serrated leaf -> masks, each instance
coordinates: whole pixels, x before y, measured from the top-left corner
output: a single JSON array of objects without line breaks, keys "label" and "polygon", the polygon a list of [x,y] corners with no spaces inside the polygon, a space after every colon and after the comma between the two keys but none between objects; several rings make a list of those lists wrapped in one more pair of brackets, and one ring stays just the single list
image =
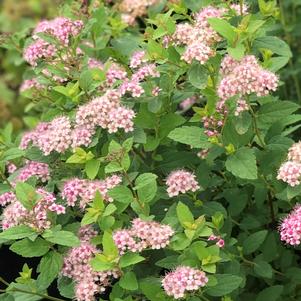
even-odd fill
[{"label": "serrated leaf", "polygon": [[216,274],[215,276],[217,280],[217,284],[215,286],[211,287],[207,290],[206,291],[207,294],[214,297],[219,297],[224,296],[229,294],[239,287],[241,284],[243,280],[243,278],[239,276],[228,274]]},{"label": "serrated leaf", "polygon": [[127,267],[131,265],[133,265],[140,262],[144,260],[145,258],[136,253],[134,253],[130,252],[123,255],[122,256],[120,259],[119,264],[120,267],[123,268]]},{"label": "serrated leaf", "polygon": [[23,238],[25,239],[18,241],[14,243],[10,246],[10,250],[24,257],[38,257],[42,256],[47,253],[50,247],[50,244],[46,241],[40,238],[37,238],[34,242],[27,238]]}]

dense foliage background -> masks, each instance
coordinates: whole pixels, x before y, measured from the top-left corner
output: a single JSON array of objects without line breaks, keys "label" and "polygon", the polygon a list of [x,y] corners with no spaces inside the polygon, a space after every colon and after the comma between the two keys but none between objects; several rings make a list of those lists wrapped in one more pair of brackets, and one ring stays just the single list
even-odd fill
[{"label": "dense foliage background", "polygon": [[[1,27],[0,134],[0,203],[2,207],[0,243],[2,257],[0,265],[0,301],[71,300],[146,300],[157,301],[179,299],[183,288],[185,300],[254,300],[258,301],[301,300],[300,240],[301,236],[301,214],[295,206],[300,199],[301,149],[298,143],[300,132],[301,76],[300,41],[301,0],[275,1],[271,0],[233,1],[182,0],[64,1],[1,1],[0,23]],[[188,270],[195,276],[193,285],[185,278]],[[41,25],[40,20],[56,20]],[[21,273],[13,275],[13,265]]]}]

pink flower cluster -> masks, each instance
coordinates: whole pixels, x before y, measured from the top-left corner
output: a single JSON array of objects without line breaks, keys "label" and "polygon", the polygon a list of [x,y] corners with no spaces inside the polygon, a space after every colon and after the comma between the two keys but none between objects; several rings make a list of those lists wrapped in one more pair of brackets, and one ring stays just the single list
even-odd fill
[{"label": "pink flower cluster", "polygon": [[89,262],[95,255],[99,251],[89,241],[98,233],[89,227],[82,227],[79,231],[79,236],[81,243],[79,247],[72,248],[64,259],[63,267],[61,271],[62,275],[72,279],[75,283],[75,290],[76,300],[81,301],[92,301],[96,300],[95,295],[104,292],[106,287],[109,286],[112,278],[117,278],[121,275],[118,270],[110,270],[102,272],[94,272]]},{"label": "pink flower cluster", "polygon": [[14,163],[10,162],[9,161],[6,165],[7,172],[10,174],[14,173],[17,169],[17,167]]},{"label": "pink flower cluster", "polygon": [[56,198],[53,194],[46,191],[44,189],[38,188],[36,191],[38,197],[34,206],[31,210],[26,209],[21,202],[17,200],[16,196],[12,192],[8,192],[0,196],[0,204],[3,206],[7,206],[3,209],[2,218],[2,228],[7,229],[14,226],[23,224],[39,230],[50,228],[51,223],[47,216],[49,212],[54,212],[57,214],[65,214],[65,207],[61,205],[55,203]]},{"label": "pink flower cluster", "polygon": [[122,128],[126,132],[133,131],[133,119],[135,115],[134,111],[125,107],[120,104],[120,93],[113,91],[107,91],[105,95],[94,99],[88,103],[79,107],[76,113],[75,124],[72,128],[71,122],[68,117],[56,117],[53,121],[40,123],[35,129],[23,135],[20,145],[20,149],[28,149],[30,142],[34,146],[38,147],[45,155],[49,155],[53,151],[61,153],[65,152],[70,147],[88,146],[91,142],[94,134],[98,126],[108,130],[110,133],[117,132],[117,130]]},{"label": "pink flower cluster", "polygon": [[114,200],[107,195],[108,191],[116,186],[121,183],[122,179],[116,175],[112,175],[114,176],[108,177],[104,180],[91,180],[79,179],[75,178],[68,181],[64,184],[62,192],[62,198],[67,201],[67,205],[73,207],[76,205],[77,201],[79,201],[79,208],[84,209],[88,203],[90,203],[94,198],[97,191],[98,191],[104,199],[108,202],[112,202]]},{"label": "pink flower cluster", "polygon": [[49,122],[43,122],[39,124],[35,129],[29,132],[24,134],[21,140],[20,147],[22,149],[28,149],[30,142],[34,146],[38,147],[45,155],[49,155],[52,151],[56,151],[60,153],[66,151],[69,147],[71,143],[71,123],[67,117],[56,117],[53,121]]},{"label": "pink flower cluster", "polygon": [[287,183],[292,187],[296,186],[300,184],[301,172],[301,142],[297,142],[299,143],[295,143],[289,148],[288,155],[288,161],[284,162],[280,167],[278,171],[277,178],[279,180],[281,180]]},{"label": "pink flower cluster", "polygon": [[79,20],[73,21],[71,19],[59,17],[49,21],[43,21],[39,23],[35,29],[32,37],[35,41],[27,47],[24,51],[23,57],[30,65],[35,66],[37,65],[37,61],[41,59],[53,59],[55,56],[58,50],[56,46],[44,40],[37,35],[39,33],[45,33],[50,35],[56,38],[60,42],[62,47],[67,47],[72,36],[77,36],[80,32],[83,27],[83,22]]},{"label": "pink flower cluster", "polygon": [[120,4],[119,5],[119,9],[122,14],[121,13],[122,20],[126,23],[130,25],[132,25],[135,23],[135,19],[144,15],[147,13],[147,8],[159,2],[158,0],[122,0]]},{"label": "pink flower cluster", "polygon": [[237,99],[237,104],[236,109],[234,113],[235,116],[239,116],[242,112],[247,111],[249,110],[249,106],[247,102],[245,100],[241,99],[239,99],[238,101]]},{"label": "pink flower cluster", "polygon": [[218,95],[222,100],[226,100],[233,96],[238,95],[242,96],[247,95],[254,93],[258,96],[264,96],[277,89],[278,84],[278,80],[277,76],[273,73],[269,71],[262,68],[254,55],[248,55],[243,58],[239,61],[235,60],[229,56],[226,56],[223,60],[221,66],[221,73],[223,77],[219,85],[218,90]]},{"label": "pink flower cluster", "polygon": [[127,251],[135,252],[139,252],[147,248],[155,249],[159,249],[164,248],[169,244],[171,237],[174,233],[173,229],[168,225],[164,225],[157,222],[151,221],[144,221],[139,218],[137,218],[132,221],[132,227],[129,229],[124,229],[118,230],[114,232],[113,237],[115,243],[119,250],[120,254],[123,254]]},{"label": "pink flower cluster", "polygon": [[208,241],[216,241],[216,245],[220,248],[223,248],[225,244],[224,240],[220,237],[222,236],[210,235],[208,239]]},{"label": "pink flower cluster", "polygon": [[187,98],[180,103],[180,105],[179,105],[182,110],[188,110],[192,105],[196,103],[197,99],[196,96],[192,96],[192,97]]},{"label": "pink flower cluster", "polygon": [[30,177],[35,176],[43,182],[45,182],[49,180],[50,179],[50,175],[49,168],[48,164],[32,161],[27,161],[24,167],[21,168],[18,172],[18,174],[14,180],[14,183],[27,181]]},{"label": "pink flower cluster", "polygon": [[185,170],[176,170],[172,172],[171,172],[167,178],[166,183],[168,187],[167,190],[168,195],[171,197],[179,195],[181,193],[185,193],[189,191],[195,192],[196,191],[201,188],[196,180],[196,179],[195,175]]},{"label": "pink flower cluster", "polygon": [[180,266],[173,271],[169,273],[163,278],[162,283],[163,288],[167,295],[172,297],[176,299],[184,298],[186,294],[198,290],[206,285],[208,281],[208,279],[203,271],[193,268],[186,266]]},{"label": "pink flower cluster", "polygon": [[280,235],[281,240],[286,242],[287,244],[294,245],[299,245],[301,241],[301,205],[297,205],[287,217],[283,219],[279,227]]},{"label": "pink flower cluster", "polygon": [[43,87],[43,85],[38,82],[35,78],[31,78],[33,79],[28,79],[23,81],[20,87],[20,92],[24,92],[25,91],[33,88],[39,90],[41,90]]}]

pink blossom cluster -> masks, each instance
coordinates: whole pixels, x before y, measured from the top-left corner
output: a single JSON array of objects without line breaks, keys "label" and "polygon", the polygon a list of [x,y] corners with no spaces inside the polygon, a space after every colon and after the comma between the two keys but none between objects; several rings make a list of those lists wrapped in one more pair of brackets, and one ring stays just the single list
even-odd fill
[{"label": "pink blossom cluster", "polygon": [[28,79],[23,81],[20,87],[20,92],[24,92],[25,91],[33,88],[39,90],[41,90],[43,87],[43,85],[38,82],[35,78],[31,78],[33,79]]},{"label": "pink blossom cluster", "polygon": [[34,176],[41,180],[42,182],[46,182],[50,179],[50,175],[49,168],[48,164],[32,161],[27,161],[24,167],[22,167],[19,171],[18,169],[18,174],[14,180],[14,183],[27,181],[30,177]]},{"label": "pink blossom cluster", "polygon": [[91,143],[94,134],[98,126],[108,130],[109,133],[113,133],[118,131],[118,129],[124,129],[125,132],[133,131],[133,119],[135,115],[134,111],[125,107],[120,104],[120,95],[117,91],[109,90],[103,96],[95,98],[88,103],[79,107],[76,113],[75,122],[73,127],[68,117],[58,117],[50,122],[42,122],[33,130],[23,135],[20,145],[20,149],[27,149],[31,143],[42,151],[44,155],[48,155],[53,151],[61,153],[65,152],[70,147],[74,148],[82,145],[87,146]]},{"label": "pink blossom cluster", "polygon": [[144,221],[139,218],[135,218],[132,222],[131,228],[118,230],[113,233],[113,238],[115,243],[119,250],[120,254],[123,254],[127,251],[136,252],[140,252],[146,248],[157,249],[165,248],[169,243],[171,237],[174,233],[173,229],[168,225],[164,225],[154,221]]},{"label": "pink blossom cluster", "polygon": [[208,280],[205,273],[199,269],[193,268],[186,266],[180,266],[173,271],[169,273],[164,277],[162,281],[162,285],[166,294],[176,299],[184,298],[186,294],[191,292],[196,291],[203,287],[207,284]]},{"label": "pink blossom cluster", "polygon": [[22,149],[28,149],[30,142],[34,146],[38,147],[45,155],[49,155],[52,151],[56,151],[60,153],[66,151],[69,147],[71,143],[71,125],[70,120],[66,117],[58,117],[50,122],[42,122],[33,130],[24,134],[21,140],[20,147]]},{"label": "pink blossom cluster", "polygon": [[79,200],[79,208],[83,209],[93,200],[97,191],[100,193],[104,200],[108,202],[112,202],[114,200],[107,195],[108,191],[116,186],[121,183],[122,179],[118,175],[114,175],[103,180],[92,180],[80,179],[76,178],[69,180],[64,184],[62,192],[62,198],[66,201],[68,206],[74,207]]},{"label": "pink blossom cluster", "polygon": [[147,8],[159,2],[159,0],[122,0],[120,4],[119,5],[119,9],[122,14],[121,13],[122,20],[126,23],[130,25],[132,25],[135,23],[135,19],[144,15],[147,13]]},{"label": "pink blossom cluster", "polygon": [[181,58],[188,63],[191,64],[193,60],[197,61],[201,64],[205,64],[209,58],[215,55],[215,51],[212,46],[217,42],[221,40],[220,36],[213,29],[210,25],[208,21],[209,18],[221,18],[226,14],[227,10],[223,8],[218,8],[211,6],[209,6],[202,9],[192,17],[194,17],[193,23],[180,23],[176,25],[176,30],[172,36],[164,38],[163,43],[167,46],[171,42],[175,45],[182,45],[186,46],[185,50]]},{"label": "pink blossom cluster", "polygon": [[65,207],[56,203],[55,202],[56,198],[53,194],[46,191],[44,189],[38,188],[36,191],[38,197],[34,206],[31,210],[26,209],[21,202],[17,200],[16,196],[11,192],[6,193],[0,196],[0,204],[3,206],[7,206],[3,209],[2,218],[2,228],[7,229],[11,227],[23,224],[31,227],[35,229],[40,230],[50,228],[51,222],[48,218],[48,212],[54,212],[57,214],[65,214]]},{"label": "pink blossom cluster", "polygon": [[288,153],[288,157],[287,155],[288,160],[281,165],[278,171],[277,178],[279,180],[281,180],[287,183],[292,187],[296,186],[300,184],[301,170],[301,143],[300,141],[297,143],[295,143],[289,148]]},{"label": "pink blossom cluster", "polygon": [[79,247],[72,248],[64,259],[63,267],[61,272],[63,276],[73,279],[75,283],[75,290],[76,300],[81,301],[92,301],[96,300],[95,295],[104,292],[106,287],[109,286],[112,278],[117,278],[121,275],[117,269],[100,272],[93,271],[89,263],[90,260],[99,252],[94,245],[89,242],[97,233],[90,227],[84,227],[79,230],[79,236],[81,243]]},{"label": "pink blossom cluster", "polygon": [[296,205],[295,207],[287,217],[283,219],[279,227],[280,235],[281,240],[286,242],[287,244],[294,245],[300,245],[301,239],[301,207],[300,205]]},{"label": "pink blossom cluster", "polygon": [[197,97],[196,96],[192,96],[192,97],[187,98],[182,101],[181,101],[180,105],[179,105],[182,110],[188,110],[192,105],[196,103],[197,99]]},{"label": "pink blossom cluster", "polygon": [[64,46],[68,46],[71,37],[74,37],[78,35],[81,31],[83,27],[83,22],[80,20],[76,20],[74,21],[68,18],[62,17],[58,17],[52,20],[44,20],[38,23],[33,33],[33,37],[34,39],[38,39],[39,38],[37,34],[38,33],[46,33],[58,39]]},{"label": "pink blossom cluster", "polygon": [[209,149],[204,149],[200,151],[197,153],[197,156],[202,159],[206,159],[207,156],[209,152]]},{"label": "pink blossom cluster", "polygon": [[272,91],[276,91],[278,84],[278,77],[273,73],[269,71],[262,68],[254,55],[248,55],[243,58],[239,61],[237,61],[228,56],[225,57],[221,65],[221,74],[223,77],[219,85],[218,90],[218,94],[221,99],[226,100],[236,95],[242,96],[247,95],[254,93],[258,96],[263,96],[268,95]]},{"label": "pink blossom cluster", "polygon": [[243,99],[238,99],[236,103],[236,109],[234,113],[235,116],[239,116],[242,112],[247,111],[249,110],[249,106],[247,102]]},{"label": "pink blossom cluster", "polygon": [[171,172],[167,178],[166,181],[167,187],[168,185],[167,192],[170,198],[171,197],[176,196],[181,193],[185,193],[189,191],[190,191],[194,192],[201,188],[196,180],[196,179],[195,175],[188,171],[184,170],[176,170],[172,172]]},{"label": "pink blossom cluster", "polygon": [[13,163],[12,162],[8,162],[6,165],[6,167],[8,174],[12,174],[13,173],[17,170],[17,166]]},{"label": "pink blossom cluster", "polygon": [[38,39],[31,44],[25,49],[23,54],[24,60],[28,62],[29,64],[33,66],[37,66],[38,59],[39,60],[48,60],[53,59],[53,58],[56,54],[57,50],[56,47],[41,39]]},{"label": "pink blossom cluster", "polygon": [[[148,62],[145,51],[135,51],[130,59],[130,68],[132,68],[132,75],[130,78],[124,68],[118,64],[113,61],[106,72],[106,80],[105,84],[103,88],[112,88],[115,84],[117,80],[121,80],[118,90],[120,97],[128,93],[133,97],[139,97],[145,92],[141,84],[147,77],[159,77],[160,75],[155,64],[151,63],[146,63]],[[91,58],[88,62],[88,68],[97,68],[101,70],[105,70],[104,64],[99,61]],[[155,93],[159,93],[158,89]]]},{"label": "pink blossom cluster", "polygon": [[70,19],[62,17],[59,17],[49,21],[45,20],[40,22],[36,27],[33,33],[34,42],[29,45],[24,51],[23,57],[30,65],[35,66],[37,65],[37,61],[41,59],[53,59],[56,55],[58,50],[56,46],[44,40],[38,36],[38,33],[43,33],[48,34],[56,38],[60,42],[62,47],[67,47],[70,41],[70,38],[78,35],[83,27],[83,22],[79,20],[73,21]]},{"label": "pink blossom cluster", "polygon": [[225,244],[225,241],[220,237],[222,236],[210,235],[208,239],[208,241],[216,241],[216,244],[219,248],[223,248]]}]

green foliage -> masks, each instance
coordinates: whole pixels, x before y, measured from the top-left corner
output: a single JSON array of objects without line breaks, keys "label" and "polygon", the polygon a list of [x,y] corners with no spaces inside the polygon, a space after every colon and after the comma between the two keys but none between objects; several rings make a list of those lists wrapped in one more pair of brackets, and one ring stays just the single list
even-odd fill
[{"label": "green foliage", "polygon": [[[0,194],[13,192],[17,200],[3,204],[1,223],[0,243],[9,246],[9,250],[25,258],[40,257],[38,267],[24,266],[18,277],[10,285],[0,278],[3,285],[0,301],[60,300],[48,296],[47,290],[55,280],[61,297],[75,299],[78,282],[61,274],[64,261],[71,249],[90,243],[93,249],[89,258],[82,263],[96,272],[109,273],[104,285],[112,287],[97,295],[97,300],[125,301],[140,300],[161,301],[172,300],[161,287],[164,275],[182,265],[205,271],[208,283],[198,290],[185,293],[183,300],[194,301],[204,300],[245,301],[299,300],[301,277],[299,247],[293,248],[280,243],[278,224],[300,199],[301,185],[292,187],[277,179],[277,173],[294,141],[299,139],[301,94],[300,81],[300,1],[248,0],[248,13],[243,13],[245,1],[163,0],[149,6],[130,24],[126,22],[136,10],[124,6],[118,1],[66,1],[56,8],[46,0],[36,4],[25,0],[26,16],[13,23],[7,14],[16,9],[16,4],[5,1],[1,2],[0,23],[3,27],[0,58],[3,70],[0,101],[2,111],[11,110],[9,119],[0,113],[0,156]],[[245,55],[254,55],[263,69],[275,73],[279,79],[278,91],[270,91],[264,88],[258,93],[238,94],[226,100],[221,99],[220,83],[225,76],[221,71],[226,55],[239,62]],[[117,230],[130,228],[135,217],[147,222],[153,221],[170,226],[173,232],[167,245],[120,251],[113,236]],[[69,143],[69,147],[62,152],[52,151],[47,157],[36,142],[23,151],[19,147],[25,127],[32,131],[40,122],[49,122],[60,116],[69,117],[71,130],[60,132],[62,142],[50,135],[62,148]],[[60,16],[83,20],[83,29],[64,46],[51,32],[38,32],[34,40],[30,37],[36,19]],[[173,170],[191,171],[200,188],[186,191],[182,186],[180,193],[172,197],[168,196],[166,179]],[[22,53],[37,37],[56,47],[55,59],[39,57],[36,66],[28,66]],[[144,69],[131,66],[132,54],[144,50],[142,65],[154,66],[158,76],[149,75],[139,82],[141,95],[137,96],[129,90],[121,92],[128,83],[135,85],[137,73],[143,77]],[[121,93],[120,102],[108,98],[110,104],[103,103],[102,113],[96,104],[83,113],[85,126],[76,128],[81,117],[77,111],[93,99],[102,97],[109,90]],[[50,177],[41,178],[37,172],[22,182],[19,177],[27,160],[48,164]],[[133,127],[122,130],[113,128],[124,126],[125,116],[113,116],[111,108],[119,105],[134,112]],[[199,11],[210,4],[223,12],[221,17],[210,16],[202,25],[194,21]],[[66,200],[64,185],[74,178],[85,181],[84,189],[72,188],[70,194],[74,193],[74,205]],[[67,210],[59,215],[45,200],[39,188],[53,194],[56,203]],[[186,58],[197,48],[197,54],[201,57],[203,45],[210,47],[209,59],[196,57],[188,63]],[[18,92],[21,81],[33,78],[41,85]],[[96,234],[87,242],[78,233],[80,227],[96,230]],[[91,137],[73,137],[75,129],[92,131]],[[73,148],[74,138],[86,138],[88,142]],[[107,183],[105,179],[117,175],[121,178],[118,184]],[[24,211],[8,215],[16,202]],[[246,111],[239,112],[237,103],[242,100],[246,102]],[[49,139],[39,132],[35,139],[39,142]],[[8,162],[18,167],[16,172],[8,172]],[[190,26],[202,26],[197,33],[190,31]],[[45,215],[37,217],[37,212],[45,206]],[[119,118],[116,124],[110,124],[110,118]],[[53,8],[50,12],[43,11],[42,6]],[[143,239],[135,236],[134,240],[137,244]],[[243,73],[240,80],[250,80]],[[119,73],[113,81],[110,76]]]}]

